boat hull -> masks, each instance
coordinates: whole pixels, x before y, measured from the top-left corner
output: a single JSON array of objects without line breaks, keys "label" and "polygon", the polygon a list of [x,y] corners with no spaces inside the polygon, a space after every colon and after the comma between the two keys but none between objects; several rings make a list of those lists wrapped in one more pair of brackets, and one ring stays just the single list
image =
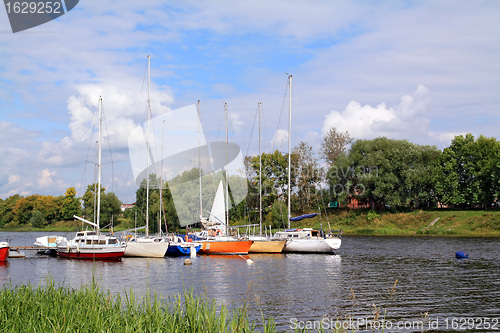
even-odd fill
[{"label": "boat hull", "polygon": [[254,241],[252,245],[249,250],[249,253],[281,253],[285,245],[286,241],[284,240],[254,240]]},{"label": "boat hull", "polygon": [[1,242],[0,245],[0,262],[6,261],[9,256],[9,244],[5,242]]},{"label": "boat hull", "polygon": [[131,241],[126,244],[124,256],[127,257],[155,257],[159,258],[164,257],[166,253],[169,246],[168,242],[139,242]]},{"label": "boat hull", "polygon": [[64,247],[58,246],[57,251],[59,256],[66,258],[75,259],[112,260],[118,260],[122,258],[124,254],[125,249],[125,245],[118,245],[114,246],[106,246],[100,247],[98,246],[86,248],[80,248],[72,246],[70,247]]},{"label": "boat hull", "polygon": [[248,254],[250,248],[253,243],[253,240],[208,240],[204,241],[201,241],[201,247],[198,253],[201,254],[214,254],[235,255],[239,255]]},{"label": "boat hull", "polygon": [[192,247],[190,246],[174,245],[170,244],[166,252],[167,257],[168,256],[180,256],[189,255],[191,254],[191,250],[193,247],[197,254],[201,247],[201,244]]},{"label": "boat hull", "polygon": [[316,239],[294,239],[288,242],[283,249],[283,252],[310,253],[333,253],[340,248],[341,242],[340,238],[320,238]]}]

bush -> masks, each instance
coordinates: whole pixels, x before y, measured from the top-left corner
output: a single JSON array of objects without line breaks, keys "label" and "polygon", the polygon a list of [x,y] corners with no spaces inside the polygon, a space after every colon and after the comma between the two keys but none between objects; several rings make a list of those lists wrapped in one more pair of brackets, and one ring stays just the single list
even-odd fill
[{"label": "bush", "polygon": [[43,213],[37,210],[33,210],[32,212],[32,216],[30,219],[30,223],[33,227],[38,228],[42,228],[46,223]]}]

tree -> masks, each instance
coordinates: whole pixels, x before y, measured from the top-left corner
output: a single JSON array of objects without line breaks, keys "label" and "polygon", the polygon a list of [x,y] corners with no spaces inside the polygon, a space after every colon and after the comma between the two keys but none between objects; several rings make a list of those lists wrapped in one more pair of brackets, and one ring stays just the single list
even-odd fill
[{"label": "tree", "polygon": [[293,203],[298,207],[297,211],[303,212],[305,209],[310,208],[312,203],[317,200],[316,193],[317,188],[322,179],[322,171],[314,154],[311,146],[304,142],[301,142],[298,146],[293,149],[293,167],[296,187],[296,198]]},{"label": "tree", "polygon": [[481,135],[475,140],[473,135],[470,133],[464,136],[461,135],[454,138],[450,146],[444,149],[443,153],[437,163],[436,171],[434,175],[434,184],[436,191],[438,197],[442,203],[463,206],[481,205],[485,208],[489,206],[495,199],[499,191],[499,184],[497,179],[498,157],[500,154],[500,143],[494,138],[487,138]]},{"label": "tree", "polygon": [[349,145],[353,140],[347,131],[344,133],[339,132],[334,126],[328,132],[323,139],[322,146],[320,150],[321,153],[329,165],[333,165],[336,160],[341,156],[346,154]]},{"label": "tree", "polygon": [[388,205],[392,206],[427,207],[433,205],[435,201],[432,185],[432,174],[433,166],[440,155],[440,151],[434,146],[423,146],[414,144],[404,140],[396,140],[384,138],[378,138],[371,140],[358,140],[353,144],[349,153],[345,158],[339,158],[329,170],[328,177],[330,187],[348,199],[354,197],[363,202],[371,203],[372,207]]},{"label": "tree", "polygon": [[76,196],[76,191],[74,187],[71,187],[66,190],[65,195],[63,198],[62,207],[62,218],[66,220],[68,220],[73,219],[73,215],[77,215],[80,209],[80,202],[78,198]]},{"label": "tree", "polygon": [[[121,214],[121,202],[113,192],[105,193],[106,188],[101,187],[101,196],[99,220],[100,228],[111,223],[112,216],[117,216]],[[93,185],[88,185],[87,189],[82,198],[84,206],[84,214],[89,221],[94,221],[94,209],[96,202],[97,198],[95,194],[97,188],[97,184],[91,184]]]},{"label": "tree", "polygon": [[37,228],[41,228],[45,225],[46,221],[42,213],[38,210],[33,210],[32,212],[32,216],[30,219],[30,223],[33,227]]},{"label": "tree", "polygon": [[4,200],[0,199],[0,227],[2,227],[8,223],[9,223],[15,220],[15,217],[14,210],[17,203],[21,198],[21,196],[17,194],[16,194]]}]

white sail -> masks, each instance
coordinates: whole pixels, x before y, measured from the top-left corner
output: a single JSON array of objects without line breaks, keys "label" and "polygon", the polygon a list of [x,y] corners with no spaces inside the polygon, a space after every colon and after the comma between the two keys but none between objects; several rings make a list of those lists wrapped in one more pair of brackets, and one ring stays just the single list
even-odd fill
[{"label": "white sail", "polygon": [[226,219],[226,215],[225,214],[226,210],[224,200],[224,193],[222,181],[220,181],[219,184],[213,203],[209,218],[209,222],[213,222],[215,224],[225,224]]}]

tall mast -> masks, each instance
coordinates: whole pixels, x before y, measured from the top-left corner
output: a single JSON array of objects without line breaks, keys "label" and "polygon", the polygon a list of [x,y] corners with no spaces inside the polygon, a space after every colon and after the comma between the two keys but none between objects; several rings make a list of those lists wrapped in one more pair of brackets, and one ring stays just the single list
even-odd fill
[{"label": "tall mast", "polygon": [[148,55],[148,97],[147,101],[148,105],[147,110],[147,135],[146,139],[147,145],[147,173],[146,178],[147,176],[146,191],[146,237],[149,237],[149,166],[150,162],[149,158],[150,148],[149,140],[150,136],[150,84],[150,55]]},{"label": "tall mast", "polygon": [[200,144],[201,146],[200,137],[200,124],[201,120],[200,113],[200,100],[198,100],[198,105],[197,109],[198,117],[198,144],[199,172],[199,193],[200,203],[199,201],[200,221],[201,221],[203,213],[202,198],[202,182],[201,161],[201,149]]},{"label": "tall mast", "polygon": [[226,172],[225,170],[226,188],[226,209],[225,207],[226,213],[226,235],[228,234],[229,218],[229,202],[228,181],[228,114],[227,103],[224,103],[225,111],[225,137],[226,141],[225,146],[225,164]]},{"label": "tall mast", "polygon": [[290,229],[291,207],[291,153],[291,126],[292,122],[291,120],[292,112],[291,114],[292,108],[292,75],[288,75],[289,81],[289,117],[288,140],[288,229]]},{"label": "tall mast", "polygon": [[[163,167],[163,154],[164,134],[164,130],[165,120],[163,120],[162,127],[162,135],[161,156],[161,160],[160,181],[160,185],[159,189],[160,195],[160,201],[159,199],[160,207],[159,215],[158,228],[158,233],[161,237],[161,228],[162,214],[163,208],[162,195],[163,179],[162,181]],[[168,233],[167,226],[165,222],[166,228],[166,233]]]},{"label": "tall mast", "polygon": [[259,214],[260,232],[260,236],[262,236],[262,179],[261,175],[262,171],[261,148],[261,102],[258,103],[259,119]]},{"label": "tall mast", "polygon": [[97,219],[96,217],[97,230],[99,230],[100,212],[100,203],[101,191],[100,193],[101,185],[101,168],[102,164],[101,160],[102,138],[102,98],[100,95],[99,102],[99,125],[98,152],[98,176],[97,197]]}]

